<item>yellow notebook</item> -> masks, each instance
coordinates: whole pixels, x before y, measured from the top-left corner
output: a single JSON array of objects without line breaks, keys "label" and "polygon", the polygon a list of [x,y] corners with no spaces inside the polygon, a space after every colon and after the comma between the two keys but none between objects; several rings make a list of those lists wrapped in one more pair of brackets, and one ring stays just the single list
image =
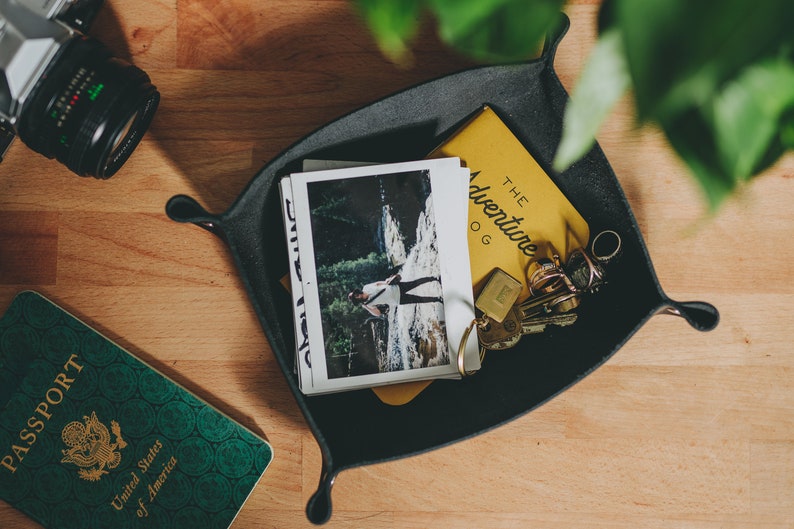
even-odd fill
[{"label": "yellow notebook", "polygon": [[497,266],[523,283],[523,289],[519,301],[528,297],[527,272],[532,261],[540,257],[549,257],[556,252],[565,263],[571,250],[588,246],[590,228],[584,219],[515,136],[490,107],[485,106],[479,113],[432,153],[431,157],[457,156],[471,171],[469,194],[469,220],[468,239],[474,290],[478,292]]}]

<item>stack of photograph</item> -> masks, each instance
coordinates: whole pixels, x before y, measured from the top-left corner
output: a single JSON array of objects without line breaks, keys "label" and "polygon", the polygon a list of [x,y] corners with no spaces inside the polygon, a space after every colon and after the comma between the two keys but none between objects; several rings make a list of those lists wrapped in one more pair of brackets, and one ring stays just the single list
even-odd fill
[{"label": "stack of photograph", "polygon": [[467,238],[469,170],[463,167],[458,157],[391,164],[371,165],[321,161],[304,161],[303,172],[290,174],[279,181],[290,262],[290,289],[293,300],[296,341],[296,371],[301,392],[310,395],[352,390],[420,380],[459,378],[458,351],[462,351],[466,371],[476,371],[481,365],[476,337],[463,341],[466,330],[475,318]]}]

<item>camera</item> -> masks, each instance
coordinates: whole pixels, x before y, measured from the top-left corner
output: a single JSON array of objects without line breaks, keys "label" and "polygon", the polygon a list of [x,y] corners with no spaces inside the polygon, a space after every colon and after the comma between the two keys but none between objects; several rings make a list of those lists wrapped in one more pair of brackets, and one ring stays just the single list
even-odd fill
[{"label": "camera", "polygon": [[51,159],[55,158],[76,174],[104,179],[113,176],[127,160],[149,126],[159,103],[160,95],[145,72],[113,55],[103,44],[85,34],[102,5],[103,0],[0,0],[0,162],[17,135],[31,149]]}]

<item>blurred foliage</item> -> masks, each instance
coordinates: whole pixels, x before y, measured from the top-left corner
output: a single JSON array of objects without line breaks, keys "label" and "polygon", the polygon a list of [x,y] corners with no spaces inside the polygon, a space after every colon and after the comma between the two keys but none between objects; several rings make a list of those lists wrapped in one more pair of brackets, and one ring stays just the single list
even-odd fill
[{"label": "blurred foliage", "polygon": [[[599,11],[599,38],[574,89],[564,119],[564,135],[554,167],[562,171],[592,148],[594,135],[621,95],[631,90],[639,123],[658,125],[703,190],[710,209],[714,210],[738,187],[770,166],[794,145],[794,9],[790,0],[764,0],[756,3],[743,0],[604,0]],[[554,28],[565,0],[354,0],[384,53],[399,62],[409,53],[411,41],[424,18],[433,19],[441,39],[448,45],[474,59],[486,62],[507,62],[531,58],[544,36]]]},{"label": "blurred foliage", "polygon": [[405,64],[410,51],[410,45],[426,15],[432,16],[437,24],[439,36],[443,42],[466,56],[485,62],[502,62],[528,58],[534,55],[548,30],[557,23],[565,0],[353,0],[384,54],[397,63]]}]

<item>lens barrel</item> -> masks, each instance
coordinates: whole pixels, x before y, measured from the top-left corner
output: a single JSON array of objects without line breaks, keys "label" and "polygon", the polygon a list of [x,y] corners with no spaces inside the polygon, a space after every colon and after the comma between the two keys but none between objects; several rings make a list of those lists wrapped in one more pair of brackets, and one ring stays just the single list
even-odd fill
[{"label": "lens barrel", "polygon": [[160,96],[147,74],[138,68],[113,56],[105,46],[95,39],[77,35],[62,48],[36,86],[21,111],[18,128],[20,139],[33,150],[50,158],[55,158],[80,176],[92,176],[103,179],[113,176],[129,157],[148,128],[159,103]]}]

